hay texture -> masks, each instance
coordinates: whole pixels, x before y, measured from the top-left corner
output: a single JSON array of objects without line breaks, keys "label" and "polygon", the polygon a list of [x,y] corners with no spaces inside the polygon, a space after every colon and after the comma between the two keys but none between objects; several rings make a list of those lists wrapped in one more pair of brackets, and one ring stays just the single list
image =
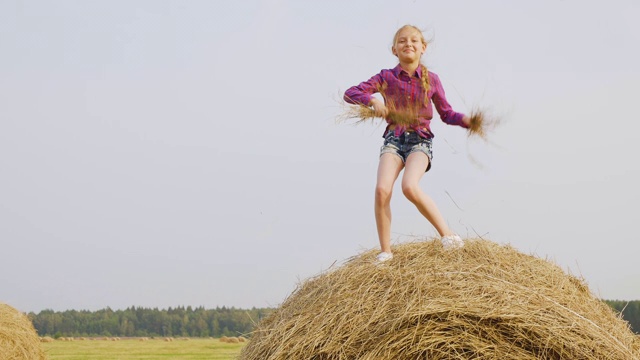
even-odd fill
[{"label": "hay texture", "polygon": [[[338,122],[347,122],[352,119],[356,119],[355,124],[365,123],[377,119],[373,108],[361,105],[357,105],[345,104],[343,113],[337,118]],[[388,107],[389,111],[388,117],[393,124],[409,127],[415,125],[419,125],[418,114],[418,110],[411,108],[399,110],[392,107]]]},{"label": "hay texture", "polygon": [[483,140],[488,141],[489,134],[495,130],[501,123],[502,119],[498,117],[489,115],[487,112],[479,109],[475,109],[470,112],[469,118],[469,127],[467,132],[469,137],[477,137]]},{"label": "hay texture", "polygon": [[14,308],[4,303],[0,303],[0,359],[5,360],[41,360],[46,359],[45,354],[41,347],[40,340],[34,328],[32,323],[25,315]]},{"label": "hay texture", "polygon": [[[485,111],[478,109],[473,109],[469,115],[469,126],[467,130],[468,137],[476,137],[488,142],[489,134],[492,132],[501,124],[502,119],[495,116],[491,116]],[[343,113],[336,118],[338,123],[348,122],[353,119],[356,119],[354,123],[359,124],[371,122],[377,118],[373,108],[361,105],[343,104],[344,108]],[[399,110],[390,106],[388,117],[392,124],[408,127],[419,125],[418,115],[419,111],[414,108],[407,108]]]},{"label": "hay texture", "polygon": [[276,311],[259,323],[248,344],[241,352],[240,360],[306,359],[324,360],[335,359],[384,360],[391,359],[640,359],[640,347],[628,324],[617,316],[606,304],[593,296],[585,283],[550,262],[486,240],[467,240],[463,249],[444,250],[439,240],[427,240],[393,246],[394,259],[382,264],[375,264],[374,259],[378,251],[372,250],[350,259],[343,265],[302,283]]}]

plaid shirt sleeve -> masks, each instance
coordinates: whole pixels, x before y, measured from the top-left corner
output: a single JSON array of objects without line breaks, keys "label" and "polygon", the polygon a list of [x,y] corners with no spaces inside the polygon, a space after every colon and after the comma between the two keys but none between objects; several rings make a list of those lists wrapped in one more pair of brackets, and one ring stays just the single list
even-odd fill
[{"label": "plaid shirt sleeve", "polygon": [[451,125],[457,125],[466,128],[468,127],[462,120],[465,115],[454,111],[446,99],[445,92],[439,77],[435,74],[430,72],[429,74],[433,93],[431,98],[436,109],[442,121]]},{"label": "plaid shirt sleeve", "polygon": [[344,98],[345,101],[352,104],[359,104],[369,106],[373,94],[379,92],[380,86],[385,82],[381,73],[375,75],[368,80],[350,88],[345,91]]}]

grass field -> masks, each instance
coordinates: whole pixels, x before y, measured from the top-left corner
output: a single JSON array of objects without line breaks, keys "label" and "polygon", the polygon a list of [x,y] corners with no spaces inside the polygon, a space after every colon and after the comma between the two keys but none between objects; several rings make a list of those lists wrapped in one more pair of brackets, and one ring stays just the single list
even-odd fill
[{"label": "grass field", "polygon": [[236,359],[239,354],[243,344],[235,344],[223,343],[216,339],[209,339],[194,338],[190,339],[175,339],[169,343],[161,339],[150,339],[144,342],[137,339],[122,339],[118,341],[96,340],[57,341],[40,344],[50,360],[162,360],[182,359],[189,360],[227,360]]}]

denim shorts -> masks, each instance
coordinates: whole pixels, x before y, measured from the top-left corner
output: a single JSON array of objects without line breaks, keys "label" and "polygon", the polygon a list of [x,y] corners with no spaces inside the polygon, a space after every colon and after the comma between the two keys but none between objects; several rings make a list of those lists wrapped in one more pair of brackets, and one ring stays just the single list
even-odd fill
[{"label": "denim shorts", "polygon": [[380,156],[386,153],[391,153],[400,157],[404,163],[410,154],[416,152],[423,152],[429,159],[429,163],[425,171],[426,172],[430,170],[433,156],[432,147],[432,140],[430,137],[429,139],[421,137],[415,132],[405,132],[398,136],[395,135],[393,131],[388,131],[384,136],[384,143],[380,150]]}]

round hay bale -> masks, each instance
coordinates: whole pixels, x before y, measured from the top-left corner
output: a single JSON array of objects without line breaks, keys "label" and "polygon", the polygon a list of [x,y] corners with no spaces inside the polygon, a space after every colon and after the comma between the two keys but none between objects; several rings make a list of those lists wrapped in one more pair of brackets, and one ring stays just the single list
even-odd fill
[{"label": "round hay bale", "polygon": [[23,313],[4,303],[0,303],[0,355],[3,360],[14,360],[31,359],[36,360],[45,359],[45,354],[41,347],[40,339],[36,332],[30,319]]},{"label": "round hay bale", "polygon": [[374,261],[377,251],[372,250],[350,259],[343,265],[303,282],[272,314],[259,323],[239,357],[244,360],[309,359],[329,360],[334,359],[384,360],[389,359],[532,359],[640,359],[640,347],[628,324],[616,315],[608,305],[593,296],[585,283],[548,261],[518,252],[514,248],[483,240],[466,240],[463,249],[445,250],[437,239],[393,246],[394,259],[378,265]]}]

